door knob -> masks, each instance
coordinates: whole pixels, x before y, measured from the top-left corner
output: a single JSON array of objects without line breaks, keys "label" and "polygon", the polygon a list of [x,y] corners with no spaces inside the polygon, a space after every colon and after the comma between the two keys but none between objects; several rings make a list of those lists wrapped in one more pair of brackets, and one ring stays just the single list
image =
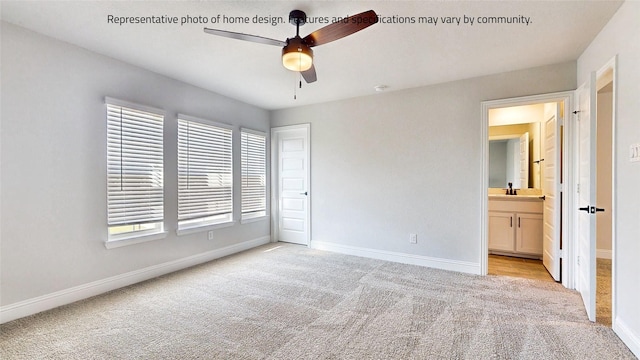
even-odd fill
[{"label": "door knob", "polygon": [[300,195],[306,195],[304,196],[308,195],[308,192],[305,191],[304,193],[300,193]]},{"label": "door knob", "polygon": [[588,206],[586,207],[582,207],[578,209],[581,211],[585,211],[589,213],[594,214],[597,212],[604,212],[605,210],[605,209],[592,206]]}]

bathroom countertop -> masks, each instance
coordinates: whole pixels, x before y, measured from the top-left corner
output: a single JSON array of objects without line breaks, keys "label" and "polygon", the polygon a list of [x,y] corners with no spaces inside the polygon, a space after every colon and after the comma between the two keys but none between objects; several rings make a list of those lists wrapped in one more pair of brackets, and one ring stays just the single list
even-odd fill
[{"label": "bathroom countertop", "polygon": [[488,196],[490,200],[500,200],[521,201],[543,201],[543,199],[541,199],[541,195],[515,195],[495,194],[488,195]]}]

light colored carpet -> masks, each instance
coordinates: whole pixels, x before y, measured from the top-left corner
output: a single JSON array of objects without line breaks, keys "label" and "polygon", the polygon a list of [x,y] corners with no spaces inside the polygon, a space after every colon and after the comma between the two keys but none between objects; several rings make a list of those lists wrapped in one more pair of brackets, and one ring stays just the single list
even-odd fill
[{"label": "light colored carpet", "polygon": [[6,324],[0,326],[0,359],[369,359],[634,359],[633,355],[609,328],[587,320],[578,294],[555,283],[496,276],[483,277],[318,251],[295,245],[270,244],[249,251]]}]

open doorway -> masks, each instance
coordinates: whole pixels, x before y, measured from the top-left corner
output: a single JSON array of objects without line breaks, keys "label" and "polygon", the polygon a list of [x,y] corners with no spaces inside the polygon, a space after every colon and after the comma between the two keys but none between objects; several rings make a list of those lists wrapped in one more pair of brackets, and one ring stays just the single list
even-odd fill
[{"label": "open doorway", "polygon": [[[562,281],[563,285],[570,287],[571,278],[565,275],[572,270],[562,262],[563,253],[570,249],[563,249],[563,239],[566,234],[568,217],[561,217],[566,211],[568,193],[562,191],[562,184],[572,173],[563,167],[565,154],[562,149],[566,147],[569,139],[565,137],[565,121],[571,108],[573,92],[565,92],[483,102],[483,131],[485,168],[483,179],[483,222],[484,227],[480,262],[483,274],[489,273],[534,278],[551,281]],[[516,168],[515,172],[503,175],[490,164],[496,159],[501,163],[506,159],[505,169]],[[514,154],[501,156],[499,152],[502,148],[513,149]],[[517,138],[520,144],[516,146]]]},{"label": "open doorway", "polygon": [[[546,102],[489,109],[488,127],[489,147],[488,234],[488,274],[519,277],[547,281],[561,280],[554,257],[559,255],[560,245],[555,242],[560,240],[556,234],[560,223],[553,218],[558,210],[556,183],[560,183],[561,163],[558,159],[561,152],[561,125],[564,109],[564,102]],[[551,243],[545,245],[545,239]]]},{"label": "open doorway", "polygon": [[606,68],[598,75],[597,82],[596,108],[597,124],[596,144],[597,152],[596,185],[597,189],[597,205],[607,211],[596,213],[596,322],[612,327],[612,267],[613,229],[612,214],[613,186],[612,182],[613,166],[613,119],[614,97],[614,81],[612,68]]}]

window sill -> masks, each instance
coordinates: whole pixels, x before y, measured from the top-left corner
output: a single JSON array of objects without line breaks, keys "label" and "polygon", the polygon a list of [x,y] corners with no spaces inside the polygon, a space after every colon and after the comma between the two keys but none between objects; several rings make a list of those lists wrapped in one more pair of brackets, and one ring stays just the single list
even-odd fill
[{"label": "window sill", "polygon": [[251,218],[241,219],[240,222],[242,224],[252,223],[254,222],[263,221],[269,219],[269,215],[265,215],[263,216],[255,217]]},{"label": "window sill", "polygon": [[119,239],[107,240],[104,244],[107,249],[112,249],[136,244],[150,241],[159,240],[164,238],[168,235],[166,231],[159,232],[145,235],[137,236],[133,236]]},{"label": "window sill", "polygon": [[188,228],[178,229],[177,228],[176,233],[178,236],[191,234],[201,232],[233,226],[235,223],[235,221],[229,221],[231,222],[227,222],[216,224],[206,225]]}]

